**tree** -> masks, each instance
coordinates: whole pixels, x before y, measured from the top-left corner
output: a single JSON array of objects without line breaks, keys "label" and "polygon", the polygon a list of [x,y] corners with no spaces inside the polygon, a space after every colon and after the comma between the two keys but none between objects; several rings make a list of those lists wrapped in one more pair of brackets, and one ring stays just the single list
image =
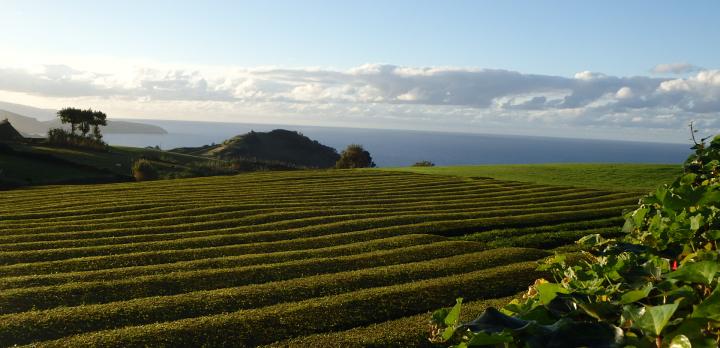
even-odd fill
[{"label": "tree", "polygon": [[102,137],[99,126],[107,126],[107,116],[105,113],[98,111],[93,111],[92,114],[91,121],[90,125],[92,126],[94,138],[98,141],[101,141]]},{"label": "tree", "polygon": [[372,160],[370,153],[364,149],[362,145],[356,144],[351,144],[343,151],[340,158],[336,163],[336,168],[340,169],[363,168],[371,167],[375,167],[376,165]]},{"label": "tree", "polygon": [[81,122],[82,114],[82,110],[75,108],[67,107],[69,108],[64,108],[58,111],[57,114],[63,124],[71,124],[71,134],[75,134],[76,128],[77,130],[77,125]]},{"label": "tree", "polygon": [[87,137],[87,135],[91,128],[91,124],[93,120],[93,112],[90,108],[86,110],[82,110],[79,115],[79,124],[78,128],[82,134],[83,137]]}]

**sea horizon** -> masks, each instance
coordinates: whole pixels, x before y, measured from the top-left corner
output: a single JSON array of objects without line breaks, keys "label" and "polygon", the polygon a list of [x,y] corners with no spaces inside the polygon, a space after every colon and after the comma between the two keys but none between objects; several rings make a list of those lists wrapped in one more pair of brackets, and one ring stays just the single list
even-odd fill
[{"label": "sea horizon", "polygon": [[104,137],[112,145],[141,147],[158,146],[165,150],[181,147],[195,147],[221,142],[231,137],[253,131],[265,132],[275,129],[285,129],[299,132],[339,151],[349,144],[358,143],[366,147],[379,167],[407,166],[419,161],[430,161],[438,165],[562,163],[657,163],[670,164],[681,163],[690,152],[690,144],[619,140],[503,134],[415,130],[385,129],[273,124],[141,119],[132,119],[132,121],[156,125],[164,128],[169,134],[108,134]]}]

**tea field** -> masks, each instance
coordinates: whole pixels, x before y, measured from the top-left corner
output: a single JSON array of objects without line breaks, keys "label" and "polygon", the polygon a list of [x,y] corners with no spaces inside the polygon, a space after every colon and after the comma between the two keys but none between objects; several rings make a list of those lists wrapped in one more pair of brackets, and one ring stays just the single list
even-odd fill
[{"label": "tea field", "polygon": [[29,345],[37,347],[254,346],[426,346],[427,311],[454,304],[455,297],[465,297],[469,316],[489,305],[499,306],[538,278],[537,260],[589,233],[617,234],[622,223],[621,212],[634,206],[641,194],[631,190],[620,191],[492,179],[373,170],[261,172],[234,176],[80,186],[66,185],[0,191],[0,346]]}]

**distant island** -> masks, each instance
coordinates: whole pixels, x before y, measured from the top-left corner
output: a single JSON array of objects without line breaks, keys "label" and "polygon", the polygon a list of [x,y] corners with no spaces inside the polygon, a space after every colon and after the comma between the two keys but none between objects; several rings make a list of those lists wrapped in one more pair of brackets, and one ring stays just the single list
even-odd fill
[{"label": "distant island", "polygon": [[[55,114],[56,110],[36,108],[18,104],[0,102],[0,120],[6,119],[22,134],[26,137],[44,137],[47,133],[49,129],[62,127]],[[108,124],[103,128],[103,132],[107,134],[167,134],[167,131],[161,127],[153,125],[135,122],[126,121],[108,120]]]}]

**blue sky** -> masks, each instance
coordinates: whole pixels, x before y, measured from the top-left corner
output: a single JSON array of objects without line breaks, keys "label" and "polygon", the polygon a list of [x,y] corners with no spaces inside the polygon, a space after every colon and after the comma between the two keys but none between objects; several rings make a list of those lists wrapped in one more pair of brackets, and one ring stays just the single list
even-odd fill
[{"label": "blue sky", "polygon": [[671,62],[687,62],[701,66],[711,66],[720,60],[720,46],[712,42],[720,37],[720,1],[330,1],[39,1],[19,1],[3,1],[3,10],[0,16],[4,34],[0,37],[0,45],[22,50],[74,54],[98,54],[188,63],[251,66],[263,65],[352,67],[370,62],[412,66],[465,66],[500,68],[533,73],[571,76],[578,71],[589,70],[615,75],[645,75],[656,64]]},{"label": "blue sky", "polygon": [[[0,24],[0,68],[6,69],[4,77],[20,81],[0,86],[0,99],[56,108],[69,102],[99,105],[122,117],[168,117],[267,122],[324,124],[358,126],[370,122],[377,127],[488,131],[520,132],[525,119],[538,120],[537,111],[544,110],[546,128],[568,127],[586,129],[609,128],[600,132],[609,136],[621,127],[628,135],[640,133],[637,125],[625,124],[655,115],[681,117],[683,122],[662,124],[662,119],[645,124],[659,135],[673,137],[679,124],[698,117],[708,128],[720,127],[714,96],[701,91],[709,81],[714,92],[714,75],[697,77],[703,71],[716,71],[720,57],[720,1],[705,1],[217,1],[23,1],[1,0]],[[547,123],[547,111],[561,104],[550,102],[586,87],[549,80],[557,76],[575,81],[581,72],[617,79],[612,83],[595,79],[605,90],[585,96],[586,102],[572,107],[592,107],[611,94],[625,101],[622,120],[600,116],[619,110],[576,110],[578,114],[592,114],[587,122],[566,122],[567,114]],[[402,69],[446,68],[431,73],[445,76],[434,80],[405,79],[381,96],[358,98],[338,94],[338,89],[354,87],[354,97],[364,84],[382,91],[389,83],[372,77],[337,83],[370,64],[392,66],[400,70],[382,70],[396,78]],[[481,100],[439,100],[430,96],[460,92],[461,87],[504,90]],[[633,75],[656,79],[678,79],[671,96],[660,101],[657,96],[662,81],[623,81]],[[279,85],[290,80],[303,93],[325,94],[326,98],[292,98]],[[496,69],[523,74],[522,82],[509,75],[492,81],[487,74],[477,74],[477,69]],[[699,96],[677,96],[682,80],[695,78]],[[148,84],[155,89],[191,88],[160,96],[148,93]],[[536,89],[506,87],[510,83],[539,84]],[[221,88],[232,89],[232,97],[216,97]],[[537,107],[527,112],[527,100],[535,99]],[[507,105],[493,115],[493,105]],[[509,115],[509,106],[524,104]],[[462,113],[463,117],[451,118],[452,112]],[[173,114],[165,112],[173,101]],[[471,110],[445,110],[450,106]],[[544,82],[532,80],[532,76],[541,76]],[[94,88],[79,86],[84,80]],[[364,109],[353,116],[349,110]],[[561,114],[571,107],[565,102]],[[436,106],[431,112],[421,106]],[[343,77],[328,77],[339,72]],[[418,117],[401,120],[411,114]],[[50,79],[53,86],[43,86]],[[456,80],[445,80],[451,74]]]}]

